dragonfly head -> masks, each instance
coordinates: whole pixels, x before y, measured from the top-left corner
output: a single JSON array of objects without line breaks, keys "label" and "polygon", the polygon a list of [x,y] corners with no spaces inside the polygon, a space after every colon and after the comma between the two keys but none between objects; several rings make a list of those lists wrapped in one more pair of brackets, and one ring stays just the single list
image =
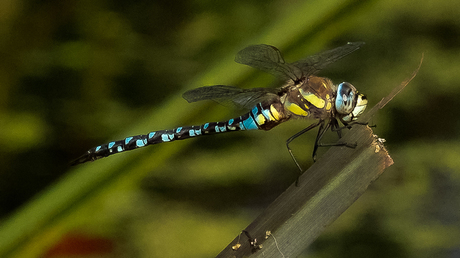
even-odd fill
[{"label": "dragonfly head", "polygon": [[343,82],[338,85],[337,91],[337,95],[335,101],[335,107],[338,114],[342,122],[348,123],[355,120],[363,113],[366,108],[368,103],[367,99],[364,94],[359,94],[356,89],[353,85],[347,82]]}]

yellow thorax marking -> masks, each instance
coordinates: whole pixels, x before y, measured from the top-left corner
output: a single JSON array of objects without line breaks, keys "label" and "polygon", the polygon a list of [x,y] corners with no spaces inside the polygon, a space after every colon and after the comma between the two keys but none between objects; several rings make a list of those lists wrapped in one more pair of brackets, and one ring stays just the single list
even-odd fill
[{"label": "yellow thorax marking", "polygon": [[307,116],[310,114],[295,103],[287,102],[285,104],[288,110],[293,113],[300,116]]},{"label": "yellow thorax marking", "polygon": [[278,121],[280,118],[280,116],[278,112],[274,106],[272,105],[270,105],[270,112],[274,119],[274,120]]},{"label": "yellow thorax marking", "polygon": [[304,89],[300,89],[300,92],[305,99],[311,103],[311,104],[320,109],[323,108],[324,108],[325,104],[325,100],[324,100],[320,98],[314,94],[310,92],[306,92],[302,90]]},{"label": "yellow thorax marking", "polygon": [[330,96],[329,94],[326,94],[326,98],[328,101],[326,108],[326,110],[330,110],[331,108],[331,104],[332,106]]}]

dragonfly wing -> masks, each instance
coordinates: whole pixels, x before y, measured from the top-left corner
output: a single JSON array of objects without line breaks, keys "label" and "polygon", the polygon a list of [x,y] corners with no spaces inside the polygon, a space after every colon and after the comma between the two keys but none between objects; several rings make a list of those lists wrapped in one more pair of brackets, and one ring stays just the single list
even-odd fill
[{"label": "dragonfly wing", "polygon": [[302,71],[296,66],[285,62],[280,52],[276,47],[268,45],[263,44],[259,45],[253,45],[249,46],[238,52],[235,58],[235,62],[247,65],[260,70],[271,74],[281,79],[286,80],[291,79],[295,81],[302,77]]},{"label": "dragonfly wing", "polygon": [[[278,49],[272,46],[263,44],[250,46],[238,52],[235,59],[236,62],[250,66],[271,74],[281,79],[297,81],[303,78],[316,73],[330,64],[338,60],[360,48],[365,42],[349,42],[347,45],[323,52],[293,63],[286,63]],[[261,88],[243,89],[234,86],[218,85],[202,87],[187,91],[183,94],[183,98],[190,102],[194,102],[204,100],[212,100],[225,105],[240,108],[251,108],[259,102],[272,101],[279,97],[280,89]]]},{"label": "dragonfly wing", "polygon": [[201,87],[190,90],[183,93],[182,97],[190,103],[203,100],[212,100],[218,98],[230,98],[243,92],[243,89],[237,87],[224,85],[215,85],[213,86],[209,86]]},{"label": "dragonfly wing", "polygon": [[338,60],[355,51],[361,47],[365,42],[348,42],[346,45],[330,50],[322,52],[318,54],[310,56],[302,60],[296,61],[298,62],[291,63],[291,65],[299,68],[302,72],[304,77],[315,74],[326,67],[328,65]]},{"label": "dragonfly wing", "polygon": [[226,106],[230,106],[236,108],[241,108],[250,109],[256,104],[260,102],[269,101],[279,97],[277,94],[278,89],[260,88],[242,89],[237,87],[224,85],[216,85],[212,86],[207,86],[194,89],[190,90],[186,92],[182,95],[184,99],[188,101],[189,103],[204,100],[212,100],[217,102]]}]

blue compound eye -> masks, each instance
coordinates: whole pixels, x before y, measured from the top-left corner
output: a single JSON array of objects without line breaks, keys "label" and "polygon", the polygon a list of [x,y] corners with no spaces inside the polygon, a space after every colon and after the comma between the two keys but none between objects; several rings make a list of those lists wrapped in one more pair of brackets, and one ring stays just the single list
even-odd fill
[{"label": "blue compound eye", "polygon": [[339,114],[346,115],[350,114],[356,106],[357,100],[358,95],[356,93],[356,89],[352,84],[345,82],[343,82],[338,85],[337,94],[335,101],[335,106],[336,110]]}]

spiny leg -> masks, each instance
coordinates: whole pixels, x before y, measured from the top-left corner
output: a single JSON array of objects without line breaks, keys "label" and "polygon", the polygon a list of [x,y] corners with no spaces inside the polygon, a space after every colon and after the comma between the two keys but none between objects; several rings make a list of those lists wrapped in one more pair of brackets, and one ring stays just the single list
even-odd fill
[{"label": "spiny leg", "polygon": [[[341,134],[342,130],[346,128],[349,129],[351,129],[353,125],[368,125],[368,123],[366,122],[354,121],[350,123],[343,125],[345,126],[340,127],[336,119],[334,119],[335,121],[333,125],[332,123],[332,127],[331,129],[332,131],[336,131],[340,139],[342,137]],[[342,144],[345,145],[349,145],[347,144]],[[353,145],[357,145],[355,144],[350,144]]]},{"label": "spiny leg", "polygon": [[318,126],[320,126],[315,142],[314,149],[312,155],[313,160],[316,161],[316,154],[318,147],[342,146],[346,146],[351,148],[355,148],[356,144],[341,143],[325,144],[319,142],[330,127],[332,131],[336,131],[340,139],[342,136],[341,131],[346,128],[350,129],[354,124],[367,125],[367,123],[363,122],[355,121],[357,122],[352,122],[342,127],[339,126],[337,119],[333,118],[326,124],[324,120],[320,120],[316,123],[312,124],[306,128],[300,131],[292,136],[286,141],[286,145],[289,153],[296,165],[299,169],[301,174],[303,171],[300,165],[297,161],[289,145],[293,140],[312,129]]},{"label": "spiny leg", "polygon": [[[345,128],[351,128],[352,125],[357,124],[363,125],[367,125],[367,123],[359,122],[353,122],[346,125],[342,127],[339,126],[337,119],[333,118],[326,123],[325,124],[325,120],[320,120],[316,123],[312,124],[306,128],[300,131],[292,136],[286,141],[286,145],[289,153],[301,173],[304,172],[300,165],[297,161],[289,145],[292,141],[315,127],[320,126],[315,142],[314,149],[312,155],[313,161],[316,162],[316,153],[319,147],[342,146],[346,146],[351,148],[355,148],[357,144],[339,143],[339,142],[331,144],[324,144],[319,142],[330,127],[332,131],[336,131],[340,139],[342,136],[341,131]],[[298,185],[299,179],[298,177],[296,181],[296,186]]]},{"label": "spiny leg", "polygon": [[[344,125],[345,126],[339,127],[337,120],[336,120],[335,124],[337,125],[333,126],[331,130],[333,131],[337,131],[339,135],[340,139],[341,137],[341,131],[346,128],[349,129],[351,129],[353,125],[368,125],[368,123],[366,122],[354,121]],[[369,127],[376,127],[376,125],[373,125]]]},{"label": "spiny leg", "polygon": [[[337,132],[340,140],[341,136],[342,138],[341,131],[346,128],[350,130],[353,125],[367,125],[369,124],[365,122],[361,122],[357,121],[349,123],[341,127],[340,128],[336,119],[334,119],[330,121],[331,131],[333,131]],[[319,141],[320,139],[317,138],[318,141],[316,145],[315,144],[316,149],[318,147],[322,147],[341,146],[345,146],[351,148],[355,148],[357,147],[357,143],[338,142],[334,143],[327,144],[321,143]],[[314,159],[315,161],[315,156]]]},{"label": "spiny leg", "polygon": [[316,127],[320,125],[324,124],[324,120],[321,120],[316,123],[312,124],[306,128],[300,131],[292,136],[286,141],[286,145],[289,153],[295,163],[299,169],[301,174],[303,171],[301,167],[297,161],[289,145],[292,141],[303,134]]},{"label": "spiny leg", "polygon": [[342,138],[342,130],[339,126],[337,119],[333,119],[330,121],[331,125],[331,131],[336,131],[338,135],[339,139]]},{"label": "spiny leg", "polygon": [[[323,121],[323,123],[321,123],[315,142],[314,149],[312,154],[312,158],[315,163],[316,161],[316,154],[318,147],[322,145],[320,142],[320,141],[326,132],[334,123],[333,121],[336,119],[332,118],[326,125]],[[337,123],[336,121],[335,123]]]}]

